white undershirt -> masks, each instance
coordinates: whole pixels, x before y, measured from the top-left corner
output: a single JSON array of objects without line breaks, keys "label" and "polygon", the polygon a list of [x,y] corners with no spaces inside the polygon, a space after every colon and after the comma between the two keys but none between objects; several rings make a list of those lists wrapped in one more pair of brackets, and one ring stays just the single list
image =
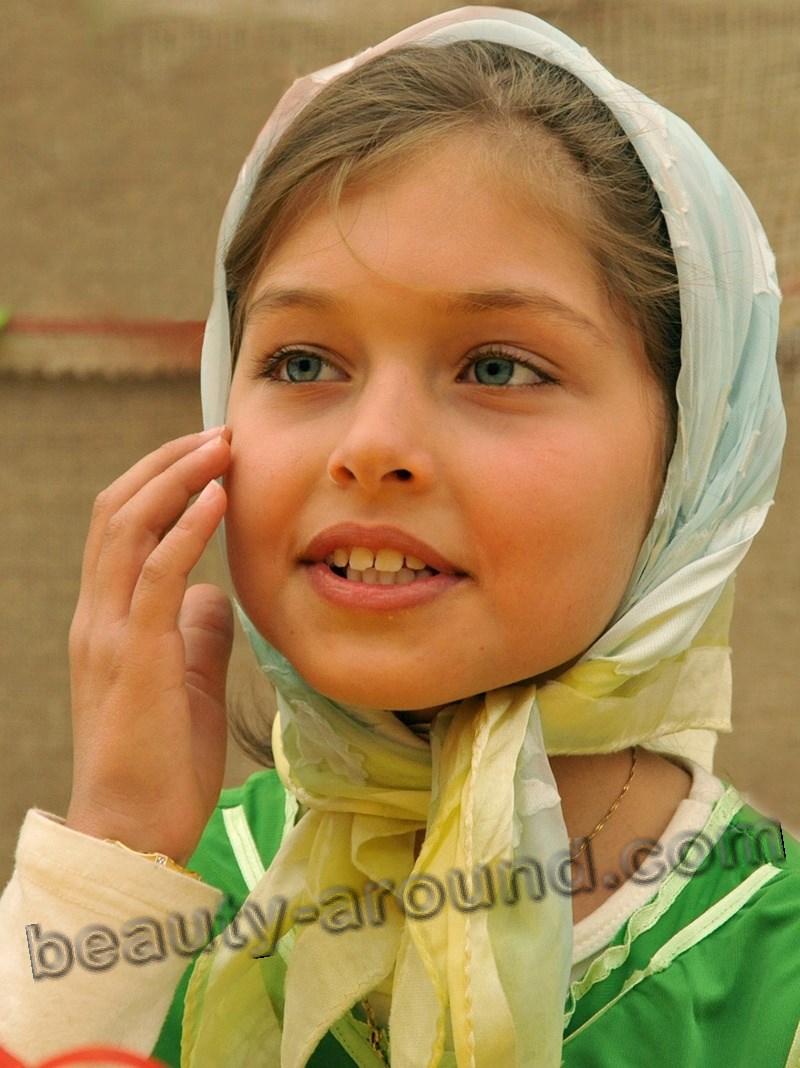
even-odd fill
[{"label": "white undershirt", "polygon": [[[653,882],[645,883],[629,879],[610,897],[589,915],[574,925],[573,936],[572,977],[573,981],[584,973],[593,959],[606,947],[635,910],[644,905],[658,888]],[[695,763],[670,757],[689,772],[693,780],[689,796],[680,803],[668,825],[658,841],[663,857],[671,856],[670,844],[686,841],[687,834],[700,830],[706,823],[713,807],[725,791],[722,782]]]}]

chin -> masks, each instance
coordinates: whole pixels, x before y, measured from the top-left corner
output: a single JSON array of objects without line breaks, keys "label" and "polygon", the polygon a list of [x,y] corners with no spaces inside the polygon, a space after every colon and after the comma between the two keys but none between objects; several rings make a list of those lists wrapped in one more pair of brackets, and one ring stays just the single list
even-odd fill
[{"label": "chin", "polygon": [[298,668],[305,681],[325,697],[339,704],[356,708],[385,709],[399,712],[414,711],[444,706],[470,695],[424,686],[409,686],[409,680],[376,679],[362,678],[356,683],[352,676],[346,679],[332,679],[324,673],[304,673]]}]

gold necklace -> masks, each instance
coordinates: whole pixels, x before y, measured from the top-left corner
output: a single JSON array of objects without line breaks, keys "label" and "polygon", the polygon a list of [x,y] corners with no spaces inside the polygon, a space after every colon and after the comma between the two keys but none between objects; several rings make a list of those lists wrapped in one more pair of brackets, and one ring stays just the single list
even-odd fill
[{"label": "gold necklace", "polygon": [[572,864],[577,862],[594,838],[605,826],[619,806],[630,788],[637,765],[637,751],[635,745],[631,750],[631,765],[628,777],[621,791],[609,809],[588,835],[583,838],[580,848],[574,853],[570,853],[570,860]]},{"label": "gold necklace", "polygon": [[363,997],[361,1004],[365,1014],[367,1024],[369,1028],[369,1042],[372,1049],[383,1064],[389,1064],[383,1049],[383,1044],[382,1031],[378,1024],[373,1010],[371,1005],[367,999]]}]

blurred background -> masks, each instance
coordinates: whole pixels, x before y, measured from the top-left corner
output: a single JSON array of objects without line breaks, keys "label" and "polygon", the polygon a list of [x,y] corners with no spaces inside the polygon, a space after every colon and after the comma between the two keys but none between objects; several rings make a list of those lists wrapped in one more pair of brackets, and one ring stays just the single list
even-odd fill
[{"label": "blurred background", "polygon": [[[239,166],[280,92],[297,76],[344,57],[415,21],[455,5],[421,0],[5,0],[0,27],[0,250],[0,304],[12,312],[0,339],[0,435],[4,460],[0,473],[0,886],[10,872],[18,827],[28,806],[65,813],[71,772],[67,632],[78,589],[80,560],[93,497],[139,457],[165,440],[200,427],[197,370],[202,321],[209,302],[212,257],[218,221]],[[796,724],[800,685],[800,564],[796,532],[800,524],[800,5],[794,0],[532,0],[508,5],[543,16],[589,47],[612,70],[687,118],[731,169],[755,203],[776,251],[785,295],[780,359],[791,431],[777,504],[740,573],[734,634],[735,730],[719,744],[716,771],[737,784],[750,801],[800,831],[800,733]],[[238,643],[231,678],[232,701],[250,700],[253,674],[247,650]],[[198,581],[222,579],[215,545],[197,568]],[[227,782],[240,782],[251,766],[232,746]]]}]

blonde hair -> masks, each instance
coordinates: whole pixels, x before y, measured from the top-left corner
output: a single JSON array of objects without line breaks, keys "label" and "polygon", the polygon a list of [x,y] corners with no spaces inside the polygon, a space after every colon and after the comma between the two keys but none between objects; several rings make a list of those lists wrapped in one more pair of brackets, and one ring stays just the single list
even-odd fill
[{"label": "blonde hair", "polygon": [[578,235],[596,262],[614,307],[639,330],[655,378],[662,386],[668,420],[666,457],[671,451],[677,412],[675,385],[680,364],[680,309],[677,273],[658,196],[626,133],[605,105],[574,75],[524,51],[490,42],[460,41],[435,47],[417,45],[392,51],[354,68],[322,88],[279,139],[265,161],[226,256],[233,353],[237,354],[251,285],[288,231],[327,197],[334,209],[346,188],[396,170],[404,161],[457,133],[488,134],[494,161],[517,188]]}]

